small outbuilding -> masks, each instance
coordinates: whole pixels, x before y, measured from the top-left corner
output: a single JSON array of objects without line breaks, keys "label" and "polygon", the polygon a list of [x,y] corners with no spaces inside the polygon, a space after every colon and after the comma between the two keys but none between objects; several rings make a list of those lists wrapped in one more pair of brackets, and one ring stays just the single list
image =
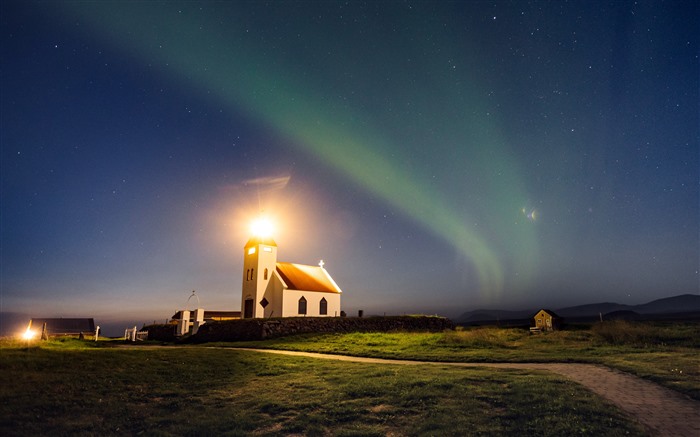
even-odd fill
[{"label": "small outbuilding", "polygon": [[542,309],[537,312],[533,318],[534,327],[530,329],[533,331],[552,331],[560,329],[561,325],[561,318],[557,314],[550,310],[546,309]]}]

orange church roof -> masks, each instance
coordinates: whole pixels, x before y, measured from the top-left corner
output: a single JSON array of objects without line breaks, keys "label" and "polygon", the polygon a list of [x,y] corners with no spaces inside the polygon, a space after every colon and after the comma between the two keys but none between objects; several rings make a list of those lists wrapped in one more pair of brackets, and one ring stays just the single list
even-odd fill
[{"label": "orange church roof", "polygon": [[270,237],[261,237],[255,236],[250,238],[244,247],[245,248],[247,248],[251,246],[255,246],[261,244],[271,246],[277,246],[274,240]]},{"label": "orange church roof", "polygon": [[341,293],[340,289],[323,267],[279,262],[276,265],[276,270],[289,289],[296,290],[324,292]]}]

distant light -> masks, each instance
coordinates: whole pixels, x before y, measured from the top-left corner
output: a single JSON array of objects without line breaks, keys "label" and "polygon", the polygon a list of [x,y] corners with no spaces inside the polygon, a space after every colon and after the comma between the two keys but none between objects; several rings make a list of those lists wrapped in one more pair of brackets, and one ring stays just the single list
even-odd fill
[{"label": "distant light", "polygon": [[250,229],[253,235],[260,237],[270,237],[274,230],[274,226],[272,222],[266,217],[261,217],[253,221]]},{"label": "distant light", "polygon": [[522,208],[522,212],[525,217],[532,222],[536,221],[538,213],[535,209],[531,209],[529,210],[525,208]]},{"label": "distant light", "polygon": [[22,334],[22,338],[25,340],[30,340],[34,338],[36,334],[36,333],[29,328],[27,328],[27,330]]}]

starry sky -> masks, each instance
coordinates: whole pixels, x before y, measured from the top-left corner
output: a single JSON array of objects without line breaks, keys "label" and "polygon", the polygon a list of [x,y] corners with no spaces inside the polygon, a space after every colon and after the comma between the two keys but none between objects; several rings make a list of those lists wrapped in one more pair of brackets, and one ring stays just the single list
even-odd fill
[{"label": "starry sky", "polygon": [[699,293],[699,7],[696,1],[305,1],[159,2],[1,2],[1,310],[34,316],[95,317],[98,324],[125,325],[164,320],[183,307],[194,289],[205,309],[239,310],[243,251],[251,220],[262,213],[274,220],[280,261],[317,265],[320,259],[344,292],[343,307],[350,315],[362,308],[366,314],[437,313],[453,317],[469,309],[556,307],[604,301],[634,304],[685,293]]}]

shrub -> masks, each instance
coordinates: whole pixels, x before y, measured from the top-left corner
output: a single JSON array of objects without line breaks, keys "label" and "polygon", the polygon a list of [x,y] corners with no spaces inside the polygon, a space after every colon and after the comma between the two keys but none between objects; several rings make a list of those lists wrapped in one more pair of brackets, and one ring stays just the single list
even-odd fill
[{"label": "shrub", "polygon": [[660,334],[659,329],[647,324],[619,320],[600,322],[593,325],[591,330],[596,338],[604,342],[612,344],[621,345],[644,346],[664,343],[663,338]]},{"label": "shrub", "polygon": [[524,335],[517,330],[511,329],[483,328],[477,328],[468,330],[460,329],[453,331],[445,331],[444,335],[441,341],[444,344],[451,344],[456,346],[474,348],[507,348],[511,346],[512,342],[516,341]]},{"label": "shrub", "polygon": [[176,337],[175,338],[176,325],[170,324],[155,324],[153,325],[146,326],[142,329],[148,331],[148,340],[154,340],[158,341],[171,342],[175,341]]}]

